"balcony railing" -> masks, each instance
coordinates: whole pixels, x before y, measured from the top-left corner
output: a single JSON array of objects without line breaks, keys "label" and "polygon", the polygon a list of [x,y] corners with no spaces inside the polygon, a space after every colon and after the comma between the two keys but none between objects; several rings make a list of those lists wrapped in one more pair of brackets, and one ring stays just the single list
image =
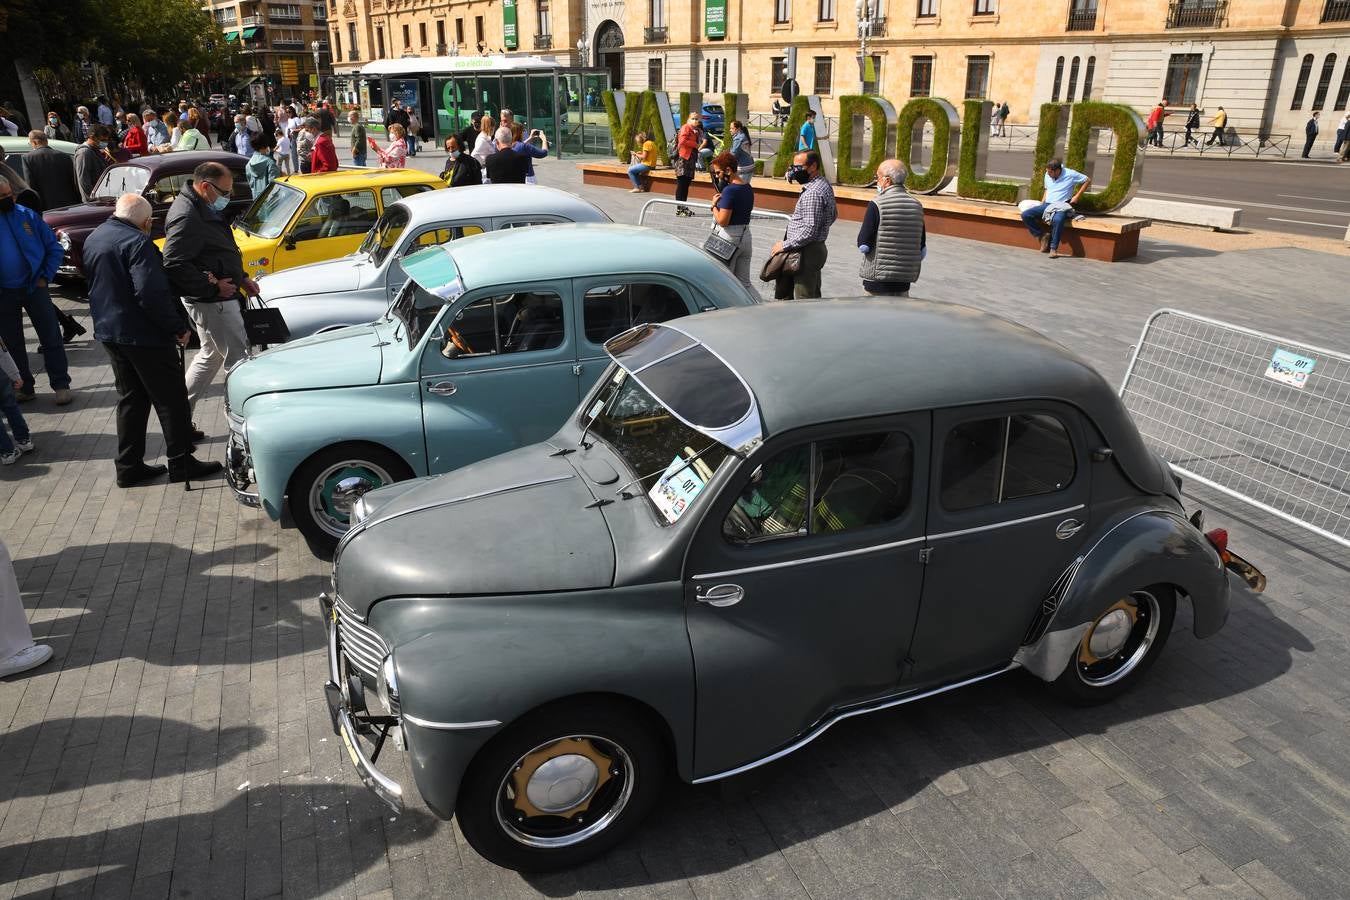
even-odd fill
[{"label": "balcony railing", "polygon": [[669,43],[668,27],[664,26],[649,26],[644,29],[644,44]]},{"label": "balcony railing", "polygon": [[305,44],[303,40],[283,39],[274,39],[272,42],[273,49],[280,50],[287,50],[292,51],[305,49]]},{"label": "balcony railing", "polygon": [[552,34],[535,34],[533,45],[535,50],[550,49],[552,46]]},{"label": "balcony railing", "polygon": [[1096,24],[1097,9],[1095,5],[1083,7],[1076,4],[1071,4],[1068,15],[1066,31],[1090,31],[1095,30]]},{"label": "balcony railing", "polygon": [[1322,22],[1339,22],[1350,21],[1350,0],[1326,0],[1321,19]]},{"label": "balcony railing", "polygon": [[266,24],[265,17],[258,15],[246,16],[240,20],[241,26],[246,28],[249,27],[261,26]]},{"label": "balcony railing", "polygon": [[276,23],[300,23],[302,20],[302,15],[298,12],[293,13],[287,12],[269,12],[269,21]]},{"label": "balcony railing", "polygon": [[1210,28],[1222,26],[1226,18],[1227,0],[1175,0],[1169,4],[1168,16],[1166,24],[1166,28]]}]

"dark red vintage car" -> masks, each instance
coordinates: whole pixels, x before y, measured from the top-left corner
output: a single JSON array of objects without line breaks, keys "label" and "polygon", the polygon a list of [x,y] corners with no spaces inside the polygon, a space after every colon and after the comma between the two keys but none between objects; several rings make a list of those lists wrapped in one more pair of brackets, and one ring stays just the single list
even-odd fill
[{"label": "dark red vintage car", "polygon": [[225,214],[227,221],[246,211],[253,201],[244,172],[246,157],[224,151],[181,151],[143,156],[110,167],[95,185],[90,201],[44,212],[44,220],[55,232],[66,253],[58,275],[83,277],[82,248],[84,240],[96,227],[112,215],[117,197],[125,193],[139,193],[151,203],[153,210],[153,238],[164,237],[164,223],[170,204],[197,166],[208,161],[221,162],[234,173],[234,186],[230,204]]}]

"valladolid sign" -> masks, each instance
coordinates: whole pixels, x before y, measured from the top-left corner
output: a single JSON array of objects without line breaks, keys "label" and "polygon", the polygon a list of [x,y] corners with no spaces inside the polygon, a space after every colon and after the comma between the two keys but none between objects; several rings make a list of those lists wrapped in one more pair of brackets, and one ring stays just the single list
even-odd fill
[{"label": "valladolid sign", "polygon": [[[839,185],[864,185],[870,182],[879,163],[890,156],[900,159],[909,171],[905,188],[916,193],[938,193],[955,178],[958,196],[974,200],[1015,204],[1026,197],[1027,185],[987,179],[987,159],[992,102],[965,100],[961,116],[950,102],[939,98],[913,98],[898,111],[884,97],[851,95],[841,97],[838,142],[841,153],[836,165],[828,143],[819,144],[825,169],[834,169]],[[1075,207],[1082,212],[1109,213],[1131,200],[1141,181],[1145,132],[1144,123],[1132,108],[1118,104],[1084,102],[1042,104],[1030,183],[1040,186],[1046,161],[1059,153],[1070,168],[1085,171],[1101,131],[1114,132],[1114,155],[1111,176],[1104,186],[1084,195]],[[669,163],[667,145],[690,111],[702,108],[702,93],[680,93],[678,119],[665,92],[604,91],[603,100],[608,114],[614,152],[622,163],[628,160],[634,134],[642,130],[656,143],[661,162]],[[773,176],[783,176],[795,152],[796,136],[810,111],[822,114],[818,96],[801,95],[794,99],[777,154],[764,165]],[[726,122],[748,118],[748,94],[722,94]],[[911,161],[919,157],[926,125],[932,126],[932,162],[926,168]],[[870,121],[871,133],[866,146],[855,140],[855,130],[865,128],[864,120]]]}]

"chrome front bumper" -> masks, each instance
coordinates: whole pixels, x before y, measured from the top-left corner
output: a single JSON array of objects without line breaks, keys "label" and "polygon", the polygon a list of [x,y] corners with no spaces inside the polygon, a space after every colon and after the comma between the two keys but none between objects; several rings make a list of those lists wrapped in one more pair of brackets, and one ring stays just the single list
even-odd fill
[{"label": "chrome front bumper", "polygon": [[230,432],[226,445],[224,462],[226,478],[238,502],[246,507],[261,508],[261,499],[259,493],[247,489],[253,486],[254,475],[252,462],[247,443],[246,434],[243,429],[243,420],[229,415]]},{"label": "chrome front bumper", "polygon": [[322,592],[318,598],[328,636],[329,679],[324,688],[333,730],[340,737],[355,768],[365,786],[397,813],[403,810],[403,789],[398,783],[377,769],[373,757],[367,754],[358,737],[362,731],[371,731],[378,726],[386,729],[375,749],[376,757],[391,729],[399,726],[398,716],[375,716],[353,708],[351,693],[360,688],[351,684],[351,679],[355,678],[359,687],[359,676],[349,671],[341,647],[333,600]]}]

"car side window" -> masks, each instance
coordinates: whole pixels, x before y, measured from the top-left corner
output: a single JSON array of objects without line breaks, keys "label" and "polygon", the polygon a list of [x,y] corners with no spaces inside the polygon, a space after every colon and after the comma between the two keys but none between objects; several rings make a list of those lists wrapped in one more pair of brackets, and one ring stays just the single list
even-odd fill
[{"label": "car side window", "polygon": [[432,189],[427,185],[400,185],[381,188],[380,194],[381,208],[386,208],[399,200]]},{"label": "car side window", "polygon": [[[164,176],[155,181],[149,198],[154,205],[165,205],[170,204],[192,176],[190,172],[185,174]],[[249,190],[247,179],[241,178],[236,181],[235,190],[231,193],[238,193],[238,183],[242,182],[245,190]]]},{"label": "car side window", "polygon": [[1072,482],[1076,468],[1073,446],[1066,427],[1057,417],[1041,414],[1019,414],[1010,416],[976,420],[957,424],[949,431],[944,445],[940,494],[942,506],[949,511],[959,511],[1063,490]]},{"label": "car side window", "polygon": [[600,286],[589,289],[583,299],[584,332],[591,343],[599,345],[635,325],[658,323],[688,315],[688,306],[679,292],[664,284],[648,283],[631,283]]},{"label": "car side window", "polygon": [[839,533],[895,521],[909,507],[913,483],[914,454],[912,441],[904,432],[888,431],[822,440],[783,451],[758,468],[723,523],[723,536],[732,543],[748,543],[771,538]]},{"label": "car side window", "polygon": [[541,225],[558,224],[558,220],[554,219],[521,219],[502,223],[497,230],[507,230],[507,229],[528,227]]},{"label": "car side window", "polygon": [[484,233],[484,229],[476,225],[464,225],[462,226],[452,226],[434,229],[422,232],[407,248],[404,255],[409,254],[428,247],[442,244],[465,237]]},{"label": "car side window", "polygon": [[441,354],[451,359],[465,356],[506,354],[555,349],[563,344],[565,337],[565,323],[562,298],[556,293],[545,291],[515,293],[482,299],[469,304],[450,319],[441,341]]},{"label": "car side window", "polygon": [[357,235],[365,235],[377,220],[374,195],[369,191],[353,191],[317,197],[312,200],[291,232],[293,239],[298,241]]}]

